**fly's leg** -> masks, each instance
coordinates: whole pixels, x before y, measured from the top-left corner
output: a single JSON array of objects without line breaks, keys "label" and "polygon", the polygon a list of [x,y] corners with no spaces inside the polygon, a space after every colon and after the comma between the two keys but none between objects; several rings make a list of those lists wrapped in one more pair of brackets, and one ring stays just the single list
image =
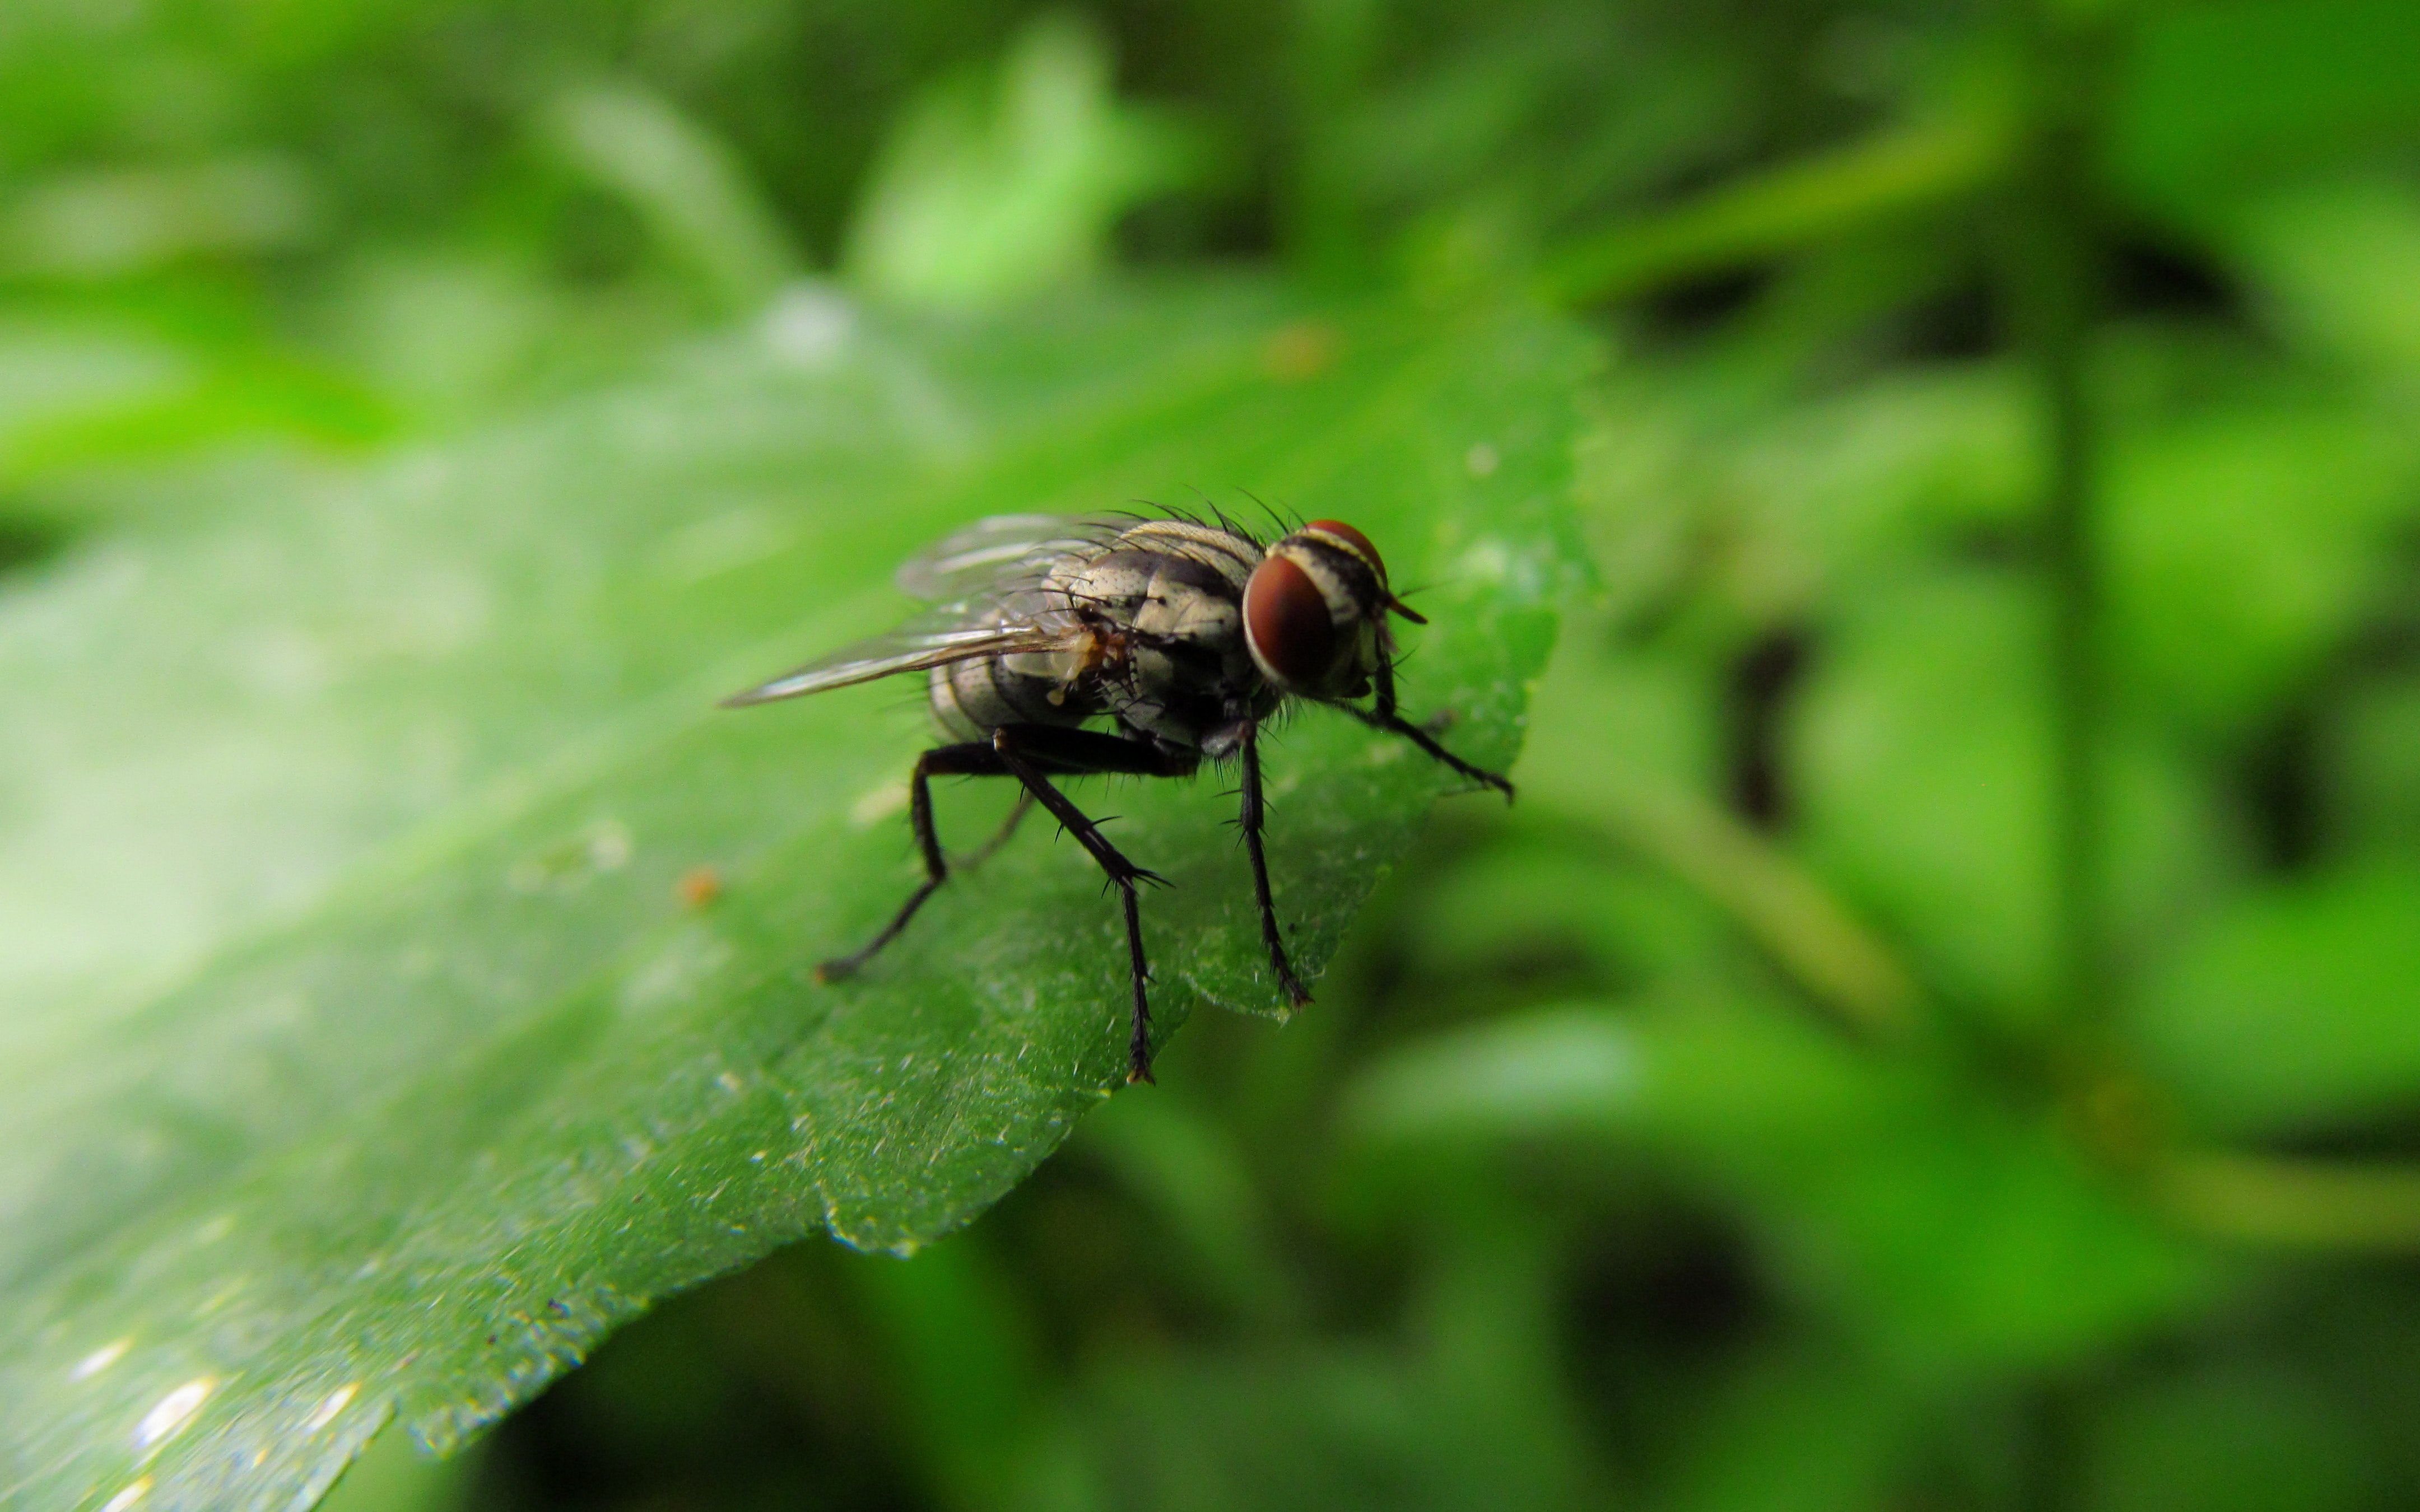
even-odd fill
[{"label": "fly's leg", "polygon": [[997,831],[978,848],[959,859],[954,869],[957,873],[970,872],[986,862],[1009,841],[1033,805],[1033,798],[1031,792],[1020,787],[1013,808]]},{"label": "fly's leg", "polygon": [[1129,1066],[1126,1080],[1129,1085],[1156,1082],[1151,1071],[1150,1016],[1147,991],[1148,970],[1142,940],[1138,893],[1133,880],[1119,880],[1132,980],[1132,1018],[1128,1049]]},{"label": "fly's leg", "polygon": [[951,872],[935,831],[929,790],[932,776],[1015,776],[1024,788],[1018,802],[997,836],[958,869],[962,871],[990,855],[1013,831],[1032,802],[1039,802],[1078,841],[1121,890],[1133,984],[1133,1032],[1129,1046],[1129,1082],[1150,1081],[1149,1012],[1137,885],[1166,880],[1129,862],[1101,833],[1098,826],[1048,781],[1045,771],[1066,775],[1183,776],[1194,768],[1193,760],[1101,733],[1022,725],[996,729],[991,741],[936,748],[920,757],[911,779],[909,817],[928,875],[891,921],[863,949],[817,967],[816,978],[830,982],[850,976],[896,937]]},{"label": "fly's leg", "polygon": [[[891,921],[865,946],[854,953],[821,963],[814,970],[815,980],[829,983],[852,976],[902,933],[923,903],[948,878],[950,870],[936,833],[928,779],[935,775],[1001,776],[1005,770],[992,746],[985,743],[969,743],[928,749],[918,758],[910,782],[910,825],[926,869],[926,879],[907,900]],[[1022,815],[1022,804],[1010,823]]]},{"label": "fly's leg", "polygon": [[1503,775],[1478,767],[1449,751],[1427,732],[1402,718],[1396,711],[1396,699],[1391,660],[1382,656],[1378,660],[1374,675],[1373,707],[1368,709],[1342,703],[1336,705],[1369,726],[1404,737],[1433,758],[1466,779],[1501,792],[1510,803],[1514,795],[1513,784]]},{"label": "fly's leg", "polygon": [[1287,956],[1274,909],[1263,841],[1264,808],[1261,767],[1257,748],[1258,723],[1246,723],[1240,745],[1241,774],[1239,826],[1243,831],[1253,878],[1262,933],[1277,980],[1291,1005],[1297,1007],[1310,1005],[1311,997],[1295,974]]},{"label": "fly's leg", "polygon": [[1349,713],[1369,726],[1404,737],[1431,757],[1466,779],[1502,793],[1509,802],[1514,797],[1514,788],[1511,781],[1501,774],[1479,767],[1454,755],[1423,731],[1394,715],[1383,715],[1343,704]]},{"label": "fly's leg", "polygon": [[1148,971],[1140,921],[1139,884],[1148,882],[1165,885],[1165,879],[1134,865],[1103,835],[1096,825],[1049,782],[1042,768],[1046,765],[1072,776],[1121,772],[1138,775],[1180,775],[1192,764],[1134,743],[1090,732],[1012,726],[995,730],[992,748],[1002,764],[1096,861],[1121,894],[1129,956],[1132,991],[1132,1030],[1129,1044],[1128,1083],[1152,1082]]}]

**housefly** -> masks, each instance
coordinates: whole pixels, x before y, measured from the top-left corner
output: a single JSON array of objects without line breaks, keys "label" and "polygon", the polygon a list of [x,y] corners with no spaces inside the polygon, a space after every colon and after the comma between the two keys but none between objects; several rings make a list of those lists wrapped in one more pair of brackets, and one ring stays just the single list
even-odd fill
[{"label": "housefly", "polygon": [[1148,980],[1138,887],[1165,880],[1131,862],[1051,779],[1097,775],[1189,777],[1205,759],[1240,767],[1240,825],[1253,877],[1261,931],[1280,988],[1295,1006],[1311,1001],[1288,957],[1274,912],[1263,841],[1264,800],[1258,737],[1289,698],[1328,705],[1409,742],[1465,778],[1512,795],[1510,781],[1458,758],[1398,711],[1388,612],[1426,623],[1392,593],[1381,554],[1361,532],[1336,520],[1313,520],[1266,545],[1228,518],[1024,516],[988,517],[939,542],[898,570],[899,587],[937,607],[878,638],[848,646],[725,701],[727,707],[768,702],[911,672],[925,675],[930,713],[943,741],[918,757],[910,783],[910,822],[926,877],[863,949],[820,965],[819,980],[846,979],[898,936],[952,870],[935,831],[929,779],[942,776],[1013,777],[1023,790],[1000,839],[1037,802],[1093,856],[1121,894],[1133,989],[1128,1081],[1150,1081]]}]

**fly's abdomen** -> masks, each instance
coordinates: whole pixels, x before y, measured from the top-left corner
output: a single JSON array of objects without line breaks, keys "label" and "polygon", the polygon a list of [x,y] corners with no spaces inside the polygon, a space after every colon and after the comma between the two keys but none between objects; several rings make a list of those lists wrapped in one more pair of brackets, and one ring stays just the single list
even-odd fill
[{"label": "fly's abdomen", "polygon": [[[1101,711],[1096,700],[1073,688],[1056,653],[987,656],[936,668],[929,673],[929,699],[936,725],[946,739],[964,742],[988,739],[991,732],[1004,725],[1024,724],[1076,726]],[[1020,665],[1038,661],[1053,664],[1039,668]]]}]

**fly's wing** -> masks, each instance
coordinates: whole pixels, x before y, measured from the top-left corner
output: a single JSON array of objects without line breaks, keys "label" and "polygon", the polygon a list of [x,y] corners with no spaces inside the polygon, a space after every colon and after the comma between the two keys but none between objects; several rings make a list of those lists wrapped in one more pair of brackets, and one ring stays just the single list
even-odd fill
[{"label": "fly's wing", "polygon": [[757,687],[722,700],[723,707],[743,706],[793,698],[998,654],[1052,651],[1066,647],[1080,629],[1071,615],[1049,613],[1002,617],[996,612],[983,617],[992,623],[972,621],[976,606],[956,603],[909,622],[892,632],[841,648]]},{"label": "fly's wing", "polygon": [[912,596],[936,603],[979,596],[996,596],[1041,579],[1052,563],[1071,551],[1096,545],[1131,521],[1045,514],[990,516],[950,534],[903,563],[895,575],[896,587]]},{"label": "fly's wing", "polygon": [[1085,631],[1063,594],[1043,586],[1053,565],[1071,551],[1085,549],[1114,534],[1124,522],[1036,514],[992,517],[957,531],[902,565],[895,579],[903,592],[930,600],[949,600],[885,635],[849,645],[771,681],[723,701],[725,706],[741,706],[791,698],[994,655],[1075,649]]}]

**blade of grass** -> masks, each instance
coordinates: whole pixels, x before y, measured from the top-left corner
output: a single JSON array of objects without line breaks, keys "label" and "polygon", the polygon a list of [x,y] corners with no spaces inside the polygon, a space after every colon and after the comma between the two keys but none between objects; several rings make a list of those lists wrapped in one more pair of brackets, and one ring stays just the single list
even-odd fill
[{"label": "blade of grass", "polygon": [[1609,767],[1597,734],[1626,717],[1619,690],[1600,686],[1571,659],[1581,654],[1576,641],[1542,688],[1541,704],[1558,712],[1537,722],[1517,776],[1529,822],[1542,821],[1568,840],[1593,848],[1638,856],[1668,872],[1721,909],[1836,1022],[1862,1035],[1883,1040],[1903,1037],[1918,1027],[1922,994],[1898,957],[1814,875],[1752,828],[1678,782]]},{"label": "blade of grass", "polygon": [[2187,1151],[2162,1162],[2152,1172],[2153,1192],[2173,1216],[2204,1235],[2250,1245],[2286,1249],[2399,1254],[2420,1253],[2420,1165],[2339,1163],[2242,1152]]},{"label": "blade of grass", "polygon": [[2040,523],[2051,594],[2051,622],[2046,655],[2052,690],[2055,919],[2062,1019],[2072,1026],[2099,1026],[2109,998],[2102,893],[2103,805],[2097,770],[2104,713],[2099,641],[2102,586],[2094,533],[2096,442],[2086,390],[2087,344],[2097,307],[2098,258],[2089,177],[2095,129],[2094,38],[2037,5],[2024,8],[2020,23],[2027,57],[2026,125],[2017,162],[2015,217],[2006,298],[2034,378],[2047,461]]},{"label": "blade of grass", "polygon": [[1687,279],[1729,271],[1852,233],[1871,224],[1918,212],[1980,192],[2005,174],[2010,159],[2009,132],[1989,115],[1979,114],[1904,128],[1735,180],[1675,208],[1585,235],[1549,254],[1538,277],[1538,291],[1551,302],[1571,307],[1614,302]]}]

